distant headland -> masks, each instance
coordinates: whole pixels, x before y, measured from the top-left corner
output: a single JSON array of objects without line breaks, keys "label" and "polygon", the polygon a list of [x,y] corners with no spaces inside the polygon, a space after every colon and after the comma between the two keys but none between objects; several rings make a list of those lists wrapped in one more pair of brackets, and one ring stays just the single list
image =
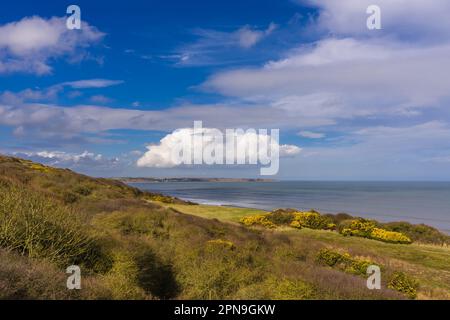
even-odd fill
[{"label": "distant headland", "polygon": [[174,178],[165,178],[143,177],[118,177],[113,179],[115,179],[125,183],[145,183],[168,182],[272,182],[277,181],[273,179],[253,178],[196,178],[198,177],[190,178],[186,177]]}]

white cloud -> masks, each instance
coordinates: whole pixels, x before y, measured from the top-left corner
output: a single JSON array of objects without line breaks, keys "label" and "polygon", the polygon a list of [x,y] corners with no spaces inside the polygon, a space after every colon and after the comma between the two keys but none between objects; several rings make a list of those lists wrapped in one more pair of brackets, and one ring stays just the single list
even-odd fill
[{"label": "white cloud", "polygon": [[272,22],[267,29],[262,31],[253,29],[248,25],[243,27],[231,34],[231,38],[236,38],[239,45],[244,48],[249,48],[254,46],[266,36],[270,35],[276,28],[276,25]]},{"label": "white cloud", "polygon": [[14,105],[18,105],[26,101],[40,101],[47,100],[45,101],[54,100],[57,96],[61,88],[55,87],[51,87],[44,89],[27,89],[17,92],[5,91],[0,94],[0,103],[10,104]]},{"label": "white cloud", "polygon": [[420,162],[431,157],[438,158],[447,155],[450,147],[450,142],[448,138],[450,135],[450,126],[444,122],[440,121],[429,121],[413,125],[405,126],[392,126],[382,125],[364,128],[352,131],[337,140],[335,145],[327,147],[314,147],[304,151],[304,155],[307,156],[309,152],[313,152],[317,159],[321,159],[325,162],[347,163],[376,164],[381,162],[387,164],[400,161],[405,163]]},{"label": "white cloud", "polygon": [[429,121],[410,125],[381,125],[359,129],[347,130],[344,135],[334,139],[334,143],[305,147],[297,158],[292,160],[286,160],[283,167],[286,178],[309,179],[331,179],[384,180],[447,180],[450,176],[450,167],[448,162],[450,146],[450,125],[441,121]]},{"label": "white cloud", "polygon": [[[309,4],[319,8],[320,12],[318,20],[318,27],[323,29],[336,35],[353,36],[369,36],[388,35],[407,40],[422,41],[428,42],[433,41],[437,41],[450,38],[450,2],[446,0],[435,0],[431,1],[417,0],[341,0],[337,1],[321,0],[297,0],[297,2]],[[366,12],[367,7],[374,4],[379,6],[381,10],[381,16],[382,30],[373,31],[366,28],[366,20],[368,16]]]},{"label": "white cloud", "polygon": [[235,69],[214,74],[201,86],[205,90],[261,104],[267,104],[286,112],[286,116],[319,119],[328,124],[333,125],[343,119],[385,117],[392,116],[417,117],[423,114],[426,108],[444,108],[450,96],[447,86],[450,81],[450,75],[447,71],[450,67],[450,3],[443,0],[433,1],[411,0],[381,0],[375,3],[382,8],[383,32],[369,31],[366,26],[366,7],[374,1],[358,0],[326,1],[327,0],[299,1],[319,8],[319,17],[315,26],[326,30],[322,39],[310,44],[303,44],[287,53],[284,58],[268,62],[261,67]]},{"label": "white cloud", "polygon": [[74,31],[66,29],[65,18],[54,17],[49,19],[45,19],[37,16],[26,17],[19,21],[9,23],[0,26],[0,73],[10,73],[15,72],[34,73],[39,75],[51,73],[52,69],[49,64],[49,60],[66,56],[74,60],[82,60],[84,55],[80,54],[81,50],[101,40],[104,35],[94,27],[85,22],[82,29]]},{"label": "white cloud", "polygon": [[279,146],[280,156],[283,157],[290,157],[298,155],[303,150],[300,147],[293,145],[284,144]]},{"label": "white cloud", "polygon": [[450,66],[450,45],[445,44],[429,47],[414,47],[403,45],[383,39],[362,41],[347,39],[330,39],[319,41],[313,46],[305,46],[293,52],[288,58],[266,64],[262,69],[241,69],[219,73],[211,77],[203,86],[206,89],[229,96],[264,101],[286,100],[289,96],[298,99],[309,97],[331,97],[340,104],[332,108],[343,108],[350,110],[343,113],[354,113],[357,108],[367,114],[394,112],[401,113],[402,109],[408,109],[438,104],[442,99],[450,96],[447,86],[450,81],[450,75],[447,71]]},{"label": "white cloud", "polygon": [[88,79],[86,80],[82,80],[67,82],[62,83],[61,86],[69,86],[75,89],[96,88],[104,88],[106,87],[118,85],[123,83],[124,81],[120,80],[98,79]]},{"label": "white cloud", "polygon": [[193,121],[199,119],[209,126],[219,128],[245,128],[249,127],[260,128],[303,128],[330,124],[329,114],[313,113],[303,115],[295,112],[286,113],[287,104],[270,106],[266,105],[185,105],[158,111],[115,108],[87,105],[81,105],[69,107],[41,104],[0,104],[0,125],[15,127],[22,127],[23,133],[29,132],[35,137],[42,135],[51,135],[60,139],[71,138],[75,135],[118,129],[126,129],[156,131],[170,131],[192,125]]},{"label": "white cloud", "polygon": [[102,104],[106,104],[111,102],[112,100],[112,99],[107,97],[103,95],[95,95],[90,98],[90,99],[93,103]]},{"label": "white cloud", "polygon": [[25,151],[12,153],[16,156],[23,157],[47,164],[49,165],[60,166],[76,167],[81,166],[94,166],[98,167],[103,166],[111,167],[116,165],[120,162],[118,158],[105,158],[103,155],[85,151],[79,154],[75,153],[70,153],[62,151],[48,151],[45,150],[41,151],[27,152]]},{"label": "white cloud", "polygon": [[[42,89],[38,88],[32,89],[28,88],[18,92],[5,91],[0,94],[0,103],[15,105],[19,105],[25,102],[48,101],[56,100],[60,92],[66,87],[77,89],[98,88],[103,88],[116,85],[123,83],[124,82],[119,80],[99,79],[89,79],[85,80],[81,80],[61,83]],[[97,95],[92,97],[91,102],[104,104],[112,101],[110,99],[101,95]],[[67,94],[71,98],[75,98],[80,96],[83,94],[78,89]]]},{"label": "white cloud", "polygon": [[[206,128],[202,128],[200,132],[203,136],[203,139],[192,139],[194,135],[194,129],[190,128],[183,129],[179,129],[167,135],[161,139],[159,144],[147,146],[148,150],[142,157],[138,159],[137,164],[140,167],[171,168],[179,165],[173,156],[175,150],[179,150],[182,145],[188,141],[192,141],[194,150],[212,150],[218,148],[224,149],[225,135],[222,141],[215,140],[216,129]],[[259,153],[266,155],[268,150],[263,148],[257,150],[247,149],[248,144],[258,145],[258,141],[263,141],[262,146],[266,146],[279,147],[279,156],[284,157],[294,156],[300,153],[301,148],[293,145],[279,145],[270,136],[253,132],[247,132],[240,136],[236,144],[236,155],[246,154],[250,158],[252,157],[259,158]],[[201,162],[201,158],[196,160]]]},{"label": "white cloud", "polygon": [[326,137],[324,133],[313,132],[311,131],[301,131],[297,134],[300,136],[307,138],[314,139],[318,139]]},{"label": "white cloud", "polygon": [[272,34],[277,27],[274,23],[270,23],[266,29],[258,29],[249,25],[246,25],[236,30],[229,32],[206,29],[197,29],[192,32],[199,39],[182,47],[176,52],[172,54],[160,56],[162,58],[174,61],[181,66],[187,66],[208,65],[223,64],[229,61],[239,60],[241,58],[239,49],[246,51],[255,46],[268,36]]}]

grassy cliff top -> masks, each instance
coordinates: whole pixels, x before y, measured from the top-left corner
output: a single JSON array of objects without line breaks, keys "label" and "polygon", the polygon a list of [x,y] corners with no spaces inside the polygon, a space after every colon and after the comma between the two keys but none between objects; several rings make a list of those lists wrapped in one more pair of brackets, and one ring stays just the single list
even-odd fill
[{"label": "grassy cliff top", "polygon": [[[237,222],[241,217],[262,213],[257,210],[194,205],[172,197],[141,191],[116,180],[91,178],[66,169],[59,169],[16,158],[0,156],[0,289],[0,298],[47,299],[322,299],[388,299],[427,298],[450,299],[450,250],[446,246],[390,244],[364,238],[344,237],[336,232],[306,229],[278,228],[271,230],[243,226]],[[382,270],[382,290],[367,290],[364,271],[367,263],[378,264]],[[82,272],[82,290],[67,291],[65,269],[72,264],[80,265]]]}]

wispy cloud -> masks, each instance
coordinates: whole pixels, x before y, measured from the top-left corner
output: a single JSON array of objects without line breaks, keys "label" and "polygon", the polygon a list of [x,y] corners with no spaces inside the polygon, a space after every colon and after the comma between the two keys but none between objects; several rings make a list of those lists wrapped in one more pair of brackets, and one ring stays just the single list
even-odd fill
[{"label": "wispy cloud", "polygon": [[326,135],[323,133],[314,132],[310,131],[300,131],[298,134],[299,136],[312,139],[317,139],[324,138]]},{"label": "wispy cloud", "polygon": [[[120,80],[98,79],[85,79],[87,80],[82,80],[59,83],[46,88],[37,88],[33,89],[29,88],[16,92],[6,90],[0,94],[0,103],[11,105],[18,105],[27,102],[38,102],[36,101],[44,102],[55,101],[64,89],[67,88],[78,89],[73,91],[68,92],[67,96],[70,98],[80,97],[82,94],[81,89],[98,89],[118,85],[125,82]],[[93,95],[90,100],[94,103],[106,104],[113,100],[102,95]]]},{"label": "wispy cloud", "polygon": [[271,22],[266,29],[260,29],[247,25],[233,31],[229,32],[207,29],[197,29],[193,30],[193,35],[199,38],[194,42],[183,46],[173,54],[164,55],[159,57],[172,61],[178,65],[183,66],[195,66],[204,65],[223,64],[235,60],[239,60],[240,53],[239,50],[247,50],[255,46],[265,38],[271,35],[278,26]]},{"label": "wispy cloud", "polygon": [[103,95],[95,95],[91,97],[90,100],[91,101],[94,103],[99,104],[104,104],[111,103],[113,100],[110,98]]},{"label": "wispy cloud", "polygon": [[97,88],[103,88],[118,85],[124,83],[124,81],[120,80],[98,79],[88,79],[86,80],[80,80],[62,83],[61,86],[69,86],[75,89]]}]

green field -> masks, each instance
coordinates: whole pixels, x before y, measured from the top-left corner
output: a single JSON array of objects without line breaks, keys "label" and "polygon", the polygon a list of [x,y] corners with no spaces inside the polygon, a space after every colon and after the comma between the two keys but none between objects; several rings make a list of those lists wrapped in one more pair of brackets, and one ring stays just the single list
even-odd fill
[{"label": "green field", "polygon": [[204,205],[186,205],[178,204],[180,205],[172,204],[169,205],[159,202],[160,205],[172,208],[181,212],[198,216],[205,218],[212,219],[216,219],[220,221],[229,222],[234,222],[238,223],[241,218],[245,216],[249,216],[262,213],[265,213],[265,211],[256,209],[245,208],[231,207],[222,206]]}]

